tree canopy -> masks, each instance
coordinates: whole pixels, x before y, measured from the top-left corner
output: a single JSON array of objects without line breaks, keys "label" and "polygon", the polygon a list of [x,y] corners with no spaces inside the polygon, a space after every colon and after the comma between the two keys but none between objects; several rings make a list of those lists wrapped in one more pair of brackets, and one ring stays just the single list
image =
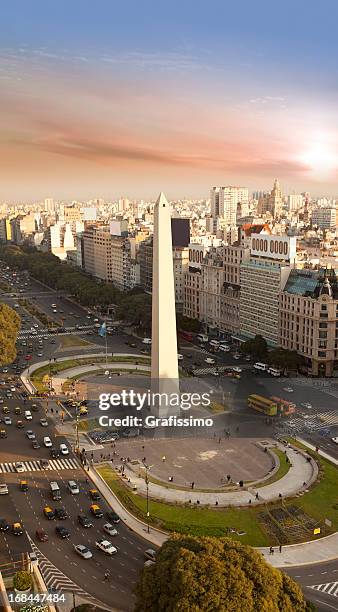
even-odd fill
[{"label": "tree canopy", "polygon": [[290,350],[281,348],[273,349],[269,354],[269,362],[275,366],[284,369],[288,369],[295,370],[301,365],[302,361],[302,357],[295,351]]},{"label": "tree canopy", "polygon": [[6,304],[2,303],[0,306],[0,365],[2,366],[13,362],[16,357],[16,340],[18,331],[20,327],[20,318],[16,312]]},{"label": "tree canopy", "polygon": [[174,535],[159,550],[155,564],[144,568],[136,588],[136,612],[210,612],[215,610],[222,612],[300,612],[307,609],[301,588],[290,577],[269,565],[258,552],[251,548],[228,538],[197,537]]},{"label": "tree canopy", "polygon": [[267,355],[267,343],[265,339],[260,335],[256,335],[253,339],[250,339],[243,343],[241,347],[242,352],[246,353],[258,359],[264,359]]}]

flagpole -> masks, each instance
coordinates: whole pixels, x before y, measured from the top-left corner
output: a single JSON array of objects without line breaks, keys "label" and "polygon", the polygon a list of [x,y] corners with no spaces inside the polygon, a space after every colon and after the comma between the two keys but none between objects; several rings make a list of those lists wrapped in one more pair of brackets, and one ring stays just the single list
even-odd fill
[{"label": "flagpole", "polygon": [[106,366],[108,361],[108,357],[107,340],[107,324],[105,319],[105,342],[106,358]]}]

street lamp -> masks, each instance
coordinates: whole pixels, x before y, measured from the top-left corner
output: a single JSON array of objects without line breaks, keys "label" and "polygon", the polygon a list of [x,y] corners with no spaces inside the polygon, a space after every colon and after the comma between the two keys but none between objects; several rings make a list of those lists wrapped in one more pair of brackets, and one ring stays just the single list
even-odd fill
[{"label": "street lamp", "polygon": [[145,469],[145,473],[146,493],[146,506],[147,526],[147,530],[148,534],[150,532],[149,521],[150,516],[149,507],[149,481],[148,472],[153,465],[149,466],[143,462],[142,462]]}]

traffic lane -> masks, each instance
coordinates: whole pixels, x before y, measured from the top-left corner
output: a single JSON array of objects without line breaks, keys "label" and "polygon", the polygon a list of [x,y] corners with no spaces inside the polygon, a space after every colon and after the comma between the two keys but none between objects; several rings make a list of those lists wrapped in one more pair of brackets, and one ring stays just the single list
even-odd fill
[{"label": "traffic lane", "polygon": [[321,584],[321,583],[338,581],[338,559],[332,561],[289,568],[283,568],[288,574],[300,582],[305,585]]},{"label": "traffic lane", "polygon": [[[83,475],[80,471],[44,472],[33,472],[29,481],[29,490],[24,494],[16,490],[14,494],[26,528],[35,542],[35,530],[39,527],[43,527],[47,532],[50,538],[47,547],[44,543],[36,542],[41,551],[62,571],[71,579],[93,595],[108,603],[125,607],[125,596],[131,597],[132,589],[137,580],[138,574],[144,563],[143,554],[148,546],[145,542],[136,536],[121,523],[117,524],[118,535],[113,538],[106,537],[101,527],[108,519],[92,519],[93,527],[86,530],[77,524],[77,515],[83,513],[90,517],[89,508],[91,502],[88,492],[90,485],[86,483]],[[49,521],[43,517],[43,509],[45,505],[56,507],[64,506],[69,514],[69,518],[63,521]],[[95,546],[96,539],[103,537],[109,538],[118,549],[118,553],[111,558],[98,551]],[[73,550],[73,544],[85,544],[93,553],[93,558],[89,560],[82,560]],[[57,502],[51,501],[50,490],[50,480],[57,480],[62,493],[62,501]],[[64,525],[70,529],[71,534],[70,541],[58,539],[54,532],[56,524]],[[109,584],[114,598],[102,599],[102,584],[106,570],[110,572]],[[80,495],[72,495],[67,492],[67,481],[73,479],[80,485]],[[103,511],[109,510],[108,504],[102,499],[99,504]],[[68,562],[65,569],[65,558]]]},{"label": "traffic lane", "polygon": [[[22,514],[20,510],[17,506],[13,498],[13,490],[15,486],[18,487],[18,484],[13,482],[11,478],[5,480],[1,478],[0,481],[1,483],[5,482],[8,487],[9,493],[0,497],[0,517],[6,520],[9,525],[9,530],[5,532],[0,532],[0,563],[7,563],[11,561],[16,561],[21,557],[21,553],[30,551],[31,549],[25,530]],[[14,535],[12,532],[12,524],[19,521],[24,531],[23,535]]]},{"label": "traffic lane", "polygon": [[315,604],[317,612],[330,612],[338,610],[338,604],[336,604],[335,598],[324,592],[318,591],[305,586],[303,586],[303,590],[305,598],[309,600]]},{"label": "traffic lane", "polygon": [[[67,440],[64,436],[59,436],[55,434],[53,424],[49,416],[45,417],[45,413],[41,411],[38,413],[32,412],[33,418],[31,422],[24,419],[23,415],[15,416],[15,419],[22,419],[25,428],[17,428],[15,421],[12,425],[5,427],[7,432],[7,438],[1,439],[0,450],[0,463],[6,463],[20,461],[31,461],[51,458],[50,449],[45,446],[43,442],[43,437],[49,437],[52,443],[53,448],[59,448],[61,443],[65,443],[69,447]],[[32,447],[33,442],[27,438],[26,431],[32,430],[35,435],[40,445],[39,450]],[[38,422],[42,416],[48,420],[48,427],[44,427]],[[72,457],[71,451],[65,458]],[[13,411],[9,416],[13,417]]]}]

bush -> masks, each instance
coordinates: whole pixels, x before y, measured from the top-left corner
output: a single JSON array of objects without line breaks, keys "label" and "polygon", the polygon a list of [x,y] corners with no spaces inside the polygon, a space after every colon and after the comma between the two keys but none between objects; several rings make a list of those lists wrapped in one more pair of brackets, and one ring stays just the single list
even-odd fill
[{"label": "bush", "polygon": [[18,590],[20,591],[24,591],[32,588],[33,584],[33,582],[31,574],[26,571],[19,571],[14,575],[13,582],[13,587]]}]

